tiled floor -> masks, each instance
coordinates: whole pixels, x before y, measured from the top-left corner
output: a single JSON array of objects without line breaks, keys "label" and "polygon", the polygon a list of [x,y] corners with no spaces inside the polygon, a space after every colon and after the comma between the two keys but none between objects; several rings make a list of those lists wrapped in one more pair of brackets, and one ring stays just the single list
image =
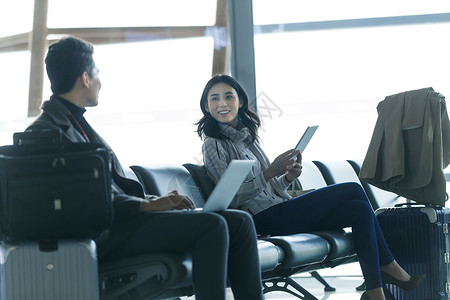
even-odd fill
[{"label": "tiled floor", "polygon": [[[362,292],[359,292],[354,289],[362,283],[362,277],[358,276],[350,277],[333,277],[327,276],[325,278],[330,285],[336,288],[336,292],[325,292],[322,285],[316,280],[310,277],[295,277],[294,279],[301,285],[309,292],[314,295],[317,299],[340,300],[359,300],[361,296]],[[300,299],[296,297],[287,293],[281,292],[274,292],[265,294],[265,299],[277,300],[294,299]],[[229,300],[234,299],[230,293]]]},{"label": "tiled floor", "polygon": [[[362,292],[356,291],[356,287],[360,285],[363,281],[358,262],[346,265],[337,267],[333,269],[320,270],[319,272],[326,280],[330,285],[336,288],[336,292],[324,292],[323,285],[306,273],[293,276],[294,280],[302,286],[319,300],[359,300],[361,296]],[[266,300],[271,300],[300,299],[285,292],[271,292],[264,295]],[[234,300],[230,289],[227,290],[227,300]],[[195,297],[185,297],[181,300],[195,300]]]}]

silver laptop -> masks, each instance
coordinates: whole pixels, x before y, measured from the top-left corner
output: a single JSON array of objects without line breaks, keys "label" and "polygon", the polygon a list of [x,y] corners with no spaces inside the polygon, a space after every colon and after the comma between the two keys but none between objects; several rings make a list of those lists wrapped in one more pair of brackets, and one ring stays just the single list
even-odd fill
[{"label": "silver laptop", "polygon": [[237,192],[255,163],[253,160],[232,160],[216,185],[202,208],[186,209],[177,209],[162,211],[156,211],[153,213],[170,213],[185,212],[208,211],[221,211],[226,210],[234,198]]},{"label": "silver laptop", "polygon": [[195,210],[212,211],[222,211],[228,208],[233,199],[250,171],[252,167],[256,162],[252,160],[232,160],[216,185],[214,189],[207,200],[203,208],[197,209]]}]

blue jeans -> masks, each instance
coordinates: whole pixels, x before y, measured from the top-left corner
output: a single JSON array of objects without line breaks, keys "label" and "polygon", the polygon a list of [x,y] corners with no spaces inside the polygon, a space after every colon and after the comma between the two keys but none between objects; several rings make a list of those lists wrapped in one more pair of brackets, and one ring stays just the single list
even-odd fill
[{"label": "blue jeans", "polygon": [[355,243],[356,251],[365,280],[367,290],[381,287],[380,266],[389,264],[394,258],[388,247],[376,217],[364,191],[359,184],[353,182],[332,185],[319,189],[277,205],[271,207],[253,216],[257,232],[264,235],[287,235],[315,231],[351,227]]}]

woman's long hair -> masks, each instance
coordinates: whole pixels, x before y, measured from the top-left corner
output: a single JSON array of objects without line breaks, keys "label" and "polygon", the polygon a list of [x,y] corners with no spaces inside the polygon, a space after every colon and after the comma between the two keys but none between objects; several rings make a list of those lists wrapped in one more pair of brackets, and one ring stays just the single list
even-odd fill
[{"label": "woman's long hair", "polygon": [[260,120],[257,114],[251,111],[248,106],[249,101],[248,96],[240,84],[232,77],[227,75],[216,75],[208,81],[203,91],[200,102],[200,107],[203,113],[203,117],[196,123],[197,127],[197,133],[202,140],[204,137],[223,138],[221,135],[219,124],[205,108],[208,101],[208,93],[213,86],[218,83],[224,83],[232,87],[236,91],[240,101],[241,101],[242,105],[238,112],[238,118],[243,125],[249,129],[253,141],[258,138],[257,132],[260,125]]}]

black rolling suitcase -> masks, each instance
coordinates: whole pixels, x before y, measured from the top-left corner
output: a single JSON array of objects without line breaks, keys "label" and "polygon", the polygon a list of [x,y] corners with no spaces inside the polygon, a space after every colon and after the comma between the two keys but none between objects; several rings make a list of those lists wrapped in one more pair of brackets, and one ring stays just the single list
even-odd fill
[{"label": "black rolling suitcase", "polygon": [[450,248],[448,230],[448,225],[450,221],[450,208],[418,205],[406,205],[402,206],[397,206],[393,208],[381,208],[376,211],[376,215],[389,247],[399,264],[410,274],[426,274],[425,280],[416,288],[410,291],[406,291],[394,285],[387,285],[387,287],[396,300],[424,300],[449,299],[450,295],[450,260],[449,254]]}]

